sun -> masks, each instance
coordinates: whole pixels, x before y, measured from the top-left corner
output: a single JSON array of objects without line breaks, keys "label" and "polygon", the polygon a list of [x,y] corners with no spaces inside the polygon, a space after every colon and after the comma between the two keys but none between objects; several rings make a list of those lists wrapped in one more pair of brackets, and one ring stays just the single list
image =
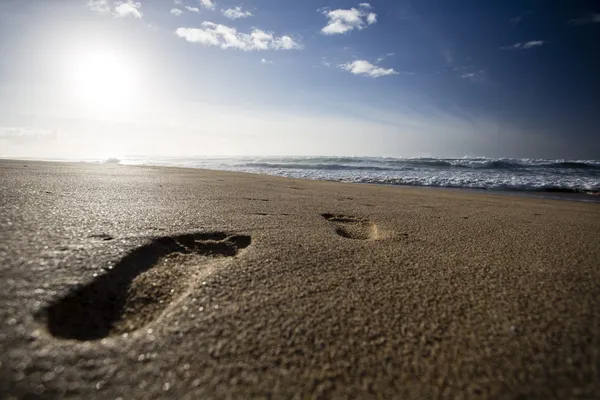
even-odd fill
[{"label": "sun", "polygon": [[125,56],[116,52],[105,49],[97,49],[79,52],[70,57],[69,61],[67,78],[69,82],[69,86],[77,102],[83,106],[91,108],[97,111],[125,111],[132,106],[139,97],[139,81],[133,63]]}]

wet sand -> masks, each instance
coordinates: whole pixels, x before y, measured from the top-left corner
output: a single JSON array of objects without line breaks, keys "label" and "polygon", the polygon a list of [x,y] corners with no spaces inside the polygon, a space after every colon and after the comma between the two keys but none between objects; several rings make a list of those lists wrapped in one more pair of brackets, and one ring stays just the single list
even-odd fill
[{"label": "wet sand", "polygon": [[433,190],[298,180],[246,174],[172,168],[0,161],[0,278],[0,397],[155,398],[340,398],[506,398],[511,399],[600,398],[600,205],[452,190]]}]

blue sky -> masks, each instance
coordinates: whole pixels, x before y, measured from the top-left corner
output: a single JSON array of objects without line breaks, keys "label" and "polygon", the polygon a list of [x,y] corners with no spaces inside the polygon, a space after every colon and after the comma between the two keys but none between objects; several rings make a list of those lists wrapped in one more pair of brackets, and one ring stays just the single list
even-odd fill
[{"label": "blue sky", "polygon": [[576,158],[600,158],[599,111],[600,93],[600,5],[590,1],[561,2],[448,0],[294,1],[268,0],[3,0],[0,5],[0,156],[101,157],[123,154],[174,155],[327,155]]}]

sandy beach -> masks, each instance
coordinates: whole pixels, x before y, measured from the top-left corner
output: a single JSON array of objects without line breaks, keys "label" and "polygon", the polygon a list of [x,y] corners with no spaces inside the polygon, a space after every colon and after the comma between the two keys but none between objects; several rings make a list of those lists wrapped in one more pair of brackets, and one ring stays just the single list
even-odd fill
[{"label": "sandy beach", "polygon": [[0,278],[0,398],[61,398],[383,398],[390,399],[473,398],[537,399],[600,398],[600,204],[468,192],[299,180],[238,173],[172,168],[0,161]]}]

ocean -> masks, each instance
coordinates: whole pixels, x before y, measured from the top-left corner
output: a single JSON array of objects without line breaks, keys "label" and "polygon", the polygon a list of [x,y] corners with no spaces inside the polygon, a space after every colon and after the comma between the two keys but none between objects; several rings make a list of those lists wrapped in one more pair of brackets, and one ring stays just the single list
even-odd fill
[{"label": "ocean", "polygon": [[246,172],[307,179],[360,183],[477,189],[486,190],[505,190],[519,192],[547,192],[577,193],[593,195],[600,195],[600,160],[563,160],[496,158],[422,158],[360,157],[227,157],[160,158],[138,157],[121,157],[104,161],[126,165],[143,165],[170,166]]}]

